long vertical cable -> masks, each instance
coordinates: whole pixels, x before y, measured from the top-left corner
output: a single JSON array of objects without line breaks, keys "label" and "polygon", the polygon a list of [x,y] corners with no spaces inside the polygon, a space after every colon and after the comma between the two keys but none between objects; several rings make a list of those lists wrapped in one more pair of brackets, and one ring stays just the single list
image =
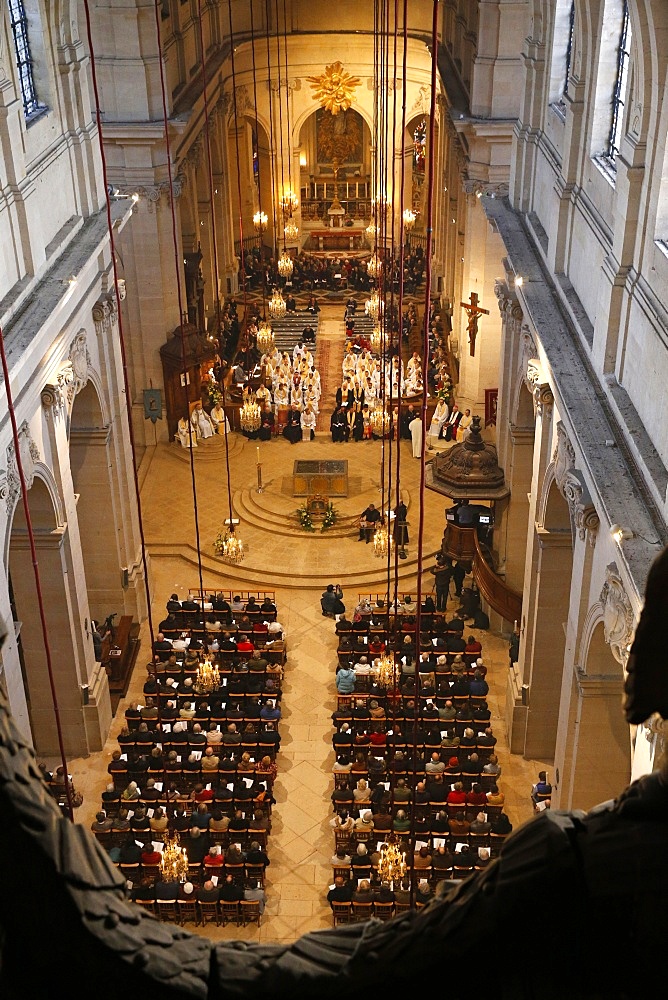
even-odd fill
[{"label": "long vertical cable", "polygon": [[[278,81],[279,128],[280,136],[281,181],[281,188],[282,192],[279,207],[279,211],[284,211],[283,204],[283,200],[285,196],[284,169],[283,136],[282,101],[281,86],[282,88],[280,46],[279,21],[279,15],[278,0],[275,0],[276,34],[277,67]],[[286,253],[286,243],[285,228],[283,225],[283,252]]]},{"label": "long vertical cable", "polygon": [[[261,161],[259,150],[259,134],[257,88],[255,49],[255,34],[254,25],[253,4],[250,3],[251,44],[252,54],[252,66],[253,88],[255,115],[255,137],[258,161],[257,166],[258,208],[261,218],[262,210],[262,184]],[[267,274],[266,268],[262,265],[262,299],[263,305],[262,318],[266,322],[266,308]],[[260,228],[260,252],[262,252],[262,231]]]},{"label": "long vertical cable", "polygon": [[[244,256],[243,233],[243,212],[240,167],[240,156],[238,126],[238,113],[235,64],[235,48],[232,15],[232,2],[228,0],[228,17],[229,27],[233,102],[235,133],[235,145],[237,169],[237,187],[239,214],[240,253],[242,262],[241,270],[244,302],[244,343],[247,343],[247,315],[248,311],[247,296],[247,282]],[[229,528],[228,533],[231,537],[234,533],[231,480],[229,457],[228,424],[226,417],[225,424],[225,451],[228,505],[229,513]]]},{"label": "long vertical cable", "polygon": [[[433,0],[432,47],[430,110],[428,171],[426,248],[425,303],[423,330],[423,362],[425,374],[428,369],[429,355],[429,321],[432,267],[432,236],[435,167],[435,126],[437,79],[438,33],[438,0]],[[427,378],[424,377],[421,410],[422,430],[420,483],[420,507],[418,537],[417,596],[418,605],[417,614],[417,633],[421,628],[421,608],[425,503],[424,505],[426,475],[425,454],[426,436],[425,432],[427,401]]]},{"label": "long vertical cable", "polygon": [[[201,0],[197,0],[198,22],[199,37],[202,56],[202,91],[204,111],[204,127],[207,177],[211,215],[211,247],[213,260],[214,290],[216,309],[216,316],[221,317],[219,283],[217,235],[215,213],[214,190],[211,149],[210,138],[210,122],[206,65],[203,28],[202,6]],[[197,551],[202,617],[202,624],[203,638],[205,631],[205,624],[204,597],[201,554],[198,535],[198,547]],[[225,416],[225,431],[227,431],[227,417]],[[230,512],[230,522],[233,516]],[[227,450],[227,436],[226,438],[226,452]],[[194,500],[196,507],[196,494]]]},{"label": "long vertical cable", "polygon": [[[276,201],[276,175],[274,151],[274,133],[273,122],[274,118],[271,82],[271,59],[269,29],[270,15],[270,0],[265,0],[266,45],[267,63],[267,78],[269,113],[271,160],[271,180],[272,202],[273,246],[275,252],[279,245],[276,229]],[[279,92],[279,109],[280,107],[280,90]]]},{"label": "long vertical cable", "polygon": [[189,453],[195,534],[198,560],[200,592],[202,588],[201,552],[193,442],[193,429],[189,411],[189,396],[185,339],[183,302],[179,245],[178,241],[170,141],[164,70],[162,55],[162,42],[159,7],[157,3],[154,8],[156,27],[156,39],[159,55],[158,62],[161,85],[161,91],[165,145],[170,203],[172,236],[178,307],[179,305],[179,322],[184,389],[189,436]]},{"label": "long vertical cable", "polygon": [[63,738],[63,734],[49,642],[39,568],[31,518],[27,495],[27,487],[20,452],[20,443],[10,383],[9,372],[5,349],[4,334],[0,326],[0,354],[14,447],[14,456],[19,477],[23,505],[30,548],[42,633],[46,663],[61,761],[63,769],[64,785],[70,821],[74,819],[73,811],[74,807]]},{"label": "long vertical cable", "polygon": [[[286,102],[287,140],[288,182],[289,192],[296,197],[296,192],[293,191],[292,184],[292,169],[291,136],[290,101],[290,93],[288,67],[287,24],[287,19],[286,0],[283,0],[283,42],[285,62]],[[292,199],[289,208],[289,217],[292,217]]]},{"label": "long vertical cable", "polygon": [[[105,152],[104,148],[95,55],[92,36],[90,12],[88,0],[83,0],[86,22],[86,29],[89,52],[92,84],[95,101],[95,111],[103,181],[106,201],[106,211],[117,314],[117,322],[122,363],[123,379],[129,438],[131,447],[133,472],[143,572],[151,650],[153,655],[154,638],[148,568],[140,491],[137,467],[135,441],[132,414],[132,403],[128,371],[118,280],[114,231],[111,214],[111,209]],[[190,434],[192,429],[189,422]]]}]

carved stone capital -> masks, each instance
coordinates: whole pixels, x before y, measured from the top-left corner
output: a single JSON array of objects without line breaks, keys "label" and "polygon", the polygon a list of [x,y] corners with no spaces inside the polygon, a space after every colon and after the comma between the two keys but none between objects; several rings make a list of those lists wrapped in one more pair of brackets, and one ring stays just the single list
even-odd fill
[{"label": "carved stone capital", "polygon": [[604,639],[609,645],[616,661],[625,667],[628,657],[628,648],[632,640],[634,629],[634,616],[632,607],[626,592],[616,564],[611,562],[606,568],[606,578],[600,596],[600,603],[603,608]]},{"label": "carved stone capital", "polygon": [[536,406],[543,409],[552,407],[554,401],[554,396],[549,382],[545,381],[542,373],[542,369],[538,359],[532,358],[527,362],[526,378],[527,384],[534,398]]},{"label": "carved stone capital", "polygon": [[117,321],[117,312],[115,296],[109,293],[100,298],[94,305],[92,309],[92,317],[98,334],[104,331],[108,331]]}]

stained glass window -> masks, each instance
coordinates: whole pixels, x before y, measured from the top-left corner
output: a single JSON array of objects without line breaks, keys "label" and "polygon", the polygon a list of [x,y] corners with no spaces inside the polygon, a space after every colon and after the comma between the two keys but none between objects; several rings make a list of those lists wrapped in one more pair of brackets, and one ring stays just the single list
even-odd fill
[{"label": "stained glass window", "polygon": [[624,107],[628,83],[628,74],[632,33],[630,23],[628,4],[627,0],[623,1],[622,22],[617,59],[617,73],[612,100],[612,113],[611,128],[609,133],[607,154],[610,159],[614,161],[619,153],[622,135]]},{"label": "stained glass window", "polygon": [[413,135],[413,166],[415,171],[422,173],[425,171],[426,149],[426,120],[423,120],[415,129]]}]

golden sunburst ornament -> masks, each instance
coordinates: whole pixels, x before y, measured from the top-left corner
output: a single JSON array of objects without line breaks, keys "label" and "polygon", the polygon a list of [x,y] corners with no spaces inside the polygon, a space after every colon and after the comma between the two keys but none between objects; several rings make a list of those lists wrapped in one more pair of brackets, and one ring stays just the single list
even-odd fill
[{"label": "golden sunburst ornament", "polygon": [[315,98],[319,101],[320,105],[334,115],[351,108],[354,89],[362,83],[360,77],[354,77],[344,70],[341,62],[337,61],[325,67],[325,72],[319,77],[306,77],[313,89]]}]

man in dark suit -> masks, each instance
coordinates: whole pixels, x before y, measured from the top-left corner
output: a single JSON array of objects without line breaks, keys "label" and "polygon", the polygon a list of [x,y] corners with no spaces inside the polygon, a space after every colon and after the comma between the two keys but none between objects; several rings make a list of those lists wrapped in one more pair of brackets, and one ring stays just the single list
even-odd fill
[{"label": "man in dark suit", "polygon": [[202,887],[197,890],[197,898],[198,902],[218,902],[220,895],[218,887],[215,886],[211,880],[207,880]]},{"label": "man in dark suit", "polygon": [[381,518],[381,514],[374,504],[370,503],[360,516],[360,524],[358,541],[366,540],[367,544],[370,542],[376,527]]},{"label": "man in dark suit", "polygon": [[346,881],[342,876],[336,876],[333,887],[329,889],[327,896],[327,900],[330,905],[334,902],[351,902],[353,893],[353,884],[350,879]]},{"label": "man in dark suit", "polygon": [[178,881],[157,881],[155,885],[155,894],[156,900],[160,900],[168,902],[175,902],[178,900],[180,884]]}]

